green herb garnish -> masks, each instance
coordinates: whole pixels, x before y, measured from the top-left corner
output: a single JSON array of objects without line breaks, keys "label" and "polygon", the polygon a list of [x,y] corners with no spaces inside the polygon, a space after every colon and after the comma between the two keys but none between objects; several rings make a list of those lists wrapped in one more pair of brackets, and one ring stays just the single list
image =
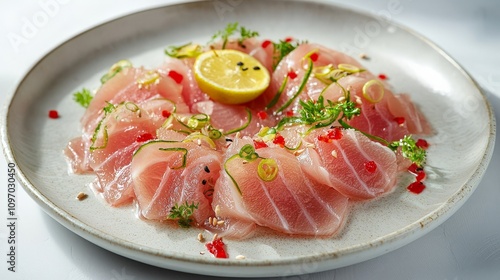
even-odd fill
[{"label": "green herb garnish", "polygon": [[273,41],[274,50],[275,54],[273,58],[273,69],[275,69],[281,60],[287,55],[298,47],[301,43],[299,42],[288,42],[280,39],[278,43],[274,42]]},{"label": "green herb garnish", "polygon": [[183,204],[179,205],[177,203],[172,207],[168,216],[168,219],[177,220],[178,225],[183,228],[188,228],[190,227],[192,222],[193,222],[192,218],[191,218],[193,214],[195,209],[198,209],[199,203],[193,203],[189,204],[187,201]]},{"label": "green herb garnish", "polygon": [[425,161],[426,157],[426,151],[422,148],[417,146],[415,141],[411,135],[406,135],[398,141],[395,141],[388,144],[388,147],[394,151],[401,147],[401,154],[412,162],[421,167]]},{"label": "green herb garnish", "polygon": [[194,44],[190,43],[187,43],[187,44],[179,46],[170,46],[168,47],[164,50],[165,54],[171,57],[176,58],[182,59],[183,58],[189,58],[196,57],[202,53],[203,51],[201,46],[199,45]]},{"label": "green herb garnish", "polygon": [[217,39],[221,39],[223,43],[222,45],[222,49],[226,49],[225,48],[230,37],[234,35],[234,34],[238,32],[240,36],[238,39],[238,43],[241,47],[243,42],[243,41],[250,38],[259,36],[259,33],[255,31],[250,30],[242,26],[240,26],[238,22],[233,22],[235,23],[229,23],[226,27],[225,29],[217,31],[212,37],[210,41],[211,42],[215,41]]},{"label": "green herb garnish", "polygon": [[88,108],[88,107],[90,103],[93,98],[91,91],[86,88],[83,88],[82,90],[73,94],[73,99],[84,108]]}]

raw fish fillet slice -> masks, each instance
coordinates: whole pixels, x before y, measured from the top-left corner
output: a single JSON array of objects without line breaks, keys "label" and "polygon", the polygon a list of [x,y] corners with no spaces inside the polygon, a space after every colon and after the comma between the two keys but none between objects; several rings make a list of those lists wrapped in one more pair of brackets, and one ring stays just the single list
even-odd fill
[{"label": "raw fish fillet slice", "polygon": [[70,173],[79,174],[91,173],[92,171],[89,160],[90,156],[90,151],[89,147],[90,139],[88,134],[71,139],[63,151],[69,168],[68,169]]},{"label": "raw fish fillet slice", "polygon": [[362,200],[375,198],[392,191],[395,186],[398,167],[396,155],[393,151],[379,143],[371,140],[361,133],[352,129],[341,129],[342,137],[338,140],[333,140],[329,143],[318,140],[318,136],[327,134],[329,129],[317,129],[309,134],[304,140],[314,144],[314,148],[308,148],[297,157],[304,172],[315,178],[319,181],[332,187],[344,195],[352,199]]},{"label": "raw fish fillet slice", "polygon": [[[262,159],[258,159],[248,162],[238,157],[232,158],[227,164],[227,171],[222,172],[221,179],[216,183],[213,205],[220,207],[220,216],[246,221],[252,221],[261,226],[268,227],[282,233],[290,234],[320,236],[330,236],[336,233],[343,223],[348,204],[348,199],[333,189],[314,180],[303,172],[297,159],[282,148],[264,148],[256,150],[260,157],[271,158],[275,160],[279,169],[278,174],[273,181],[266,182],[259,178],[257,171],[258,165]],[[252,142],[248,139],[237,139],[228,150],[227,156],[244,145]],[[234,178],[241,192],[229,177],[228,173]]]},{"label": "raw fish fillet slice", "polygon": [[186,58],[180,59],[168,57],[164,63],[161,67],[161,71],[167,75],[170,71],[174,71],[183,76],[181,84],[182,86],[181,97],[191,110],[192,106],[198,102],[209,100],[209,96],[200,89],[195,79],[194,74],[193,67],[195,59],[193,58]]},{"label": "raw fish fillet slice", "polygon": [[133,189],[131,185],[130,166],[133,154],[140,145],[145,141],[150,140],[155,137],[157,127],[162,121],[163,116],[154,116],[155,108],[164,108],[169,102],[153,100],[144,103],[144,107],[149,109],[143,109],[132,103],[127,103],[117,106],[115,110],[103,119],[96,134],[96,139],[94,145],[95,149],[91,150],[89,159],[91,167],[97,176],[92,186],[95,191],[101,194],[106,201],[113,206],[119,206],[125,204],[130,203],[134,197]]},{"label": "raw fish fillet slice", "polygon": [[[101,86],[92,100],[81,120],[83,128],[83,132],[87,134],[92,134],[98,123],[104,115],[103,108],[110,103],[116,105],[126,101],[130,102],[139,103],[158,96],[168,99],[177,104],[177,112],[187,112],[188,109],[181,95],[182,85],[177,84],[173,79],[160,71],[154,71],[141,68],[125,68]],[[151,77],[152,73],[156,73],[160,76],[158,80],[147,86],[141,86],[137,83],[142,79],[147,79],[147,77]]]},{"label": "raw fish fillet slice", "polygon": [[[260,130],[262,126],[273,126],[277,123],[270,118],[264,119],[259,118],[256,111],[242,105],[228,105],[215,102],[210,100],[196,103],[193,107],[193,113],[203,113],[209,115],[211,123],[215,128],[220,129],[225,133],[236,130],[246,125],[248,126],[240,131],[241,135],[246,136],[253,136]],[[250,123],[248,123],[248,112],[250,112]]]},{"label": "raw fish fillet slice", "polygon": [[[325,66],[330,64],[336,67],[340,64],[350,64],[360,68],[364,68],[355,59],[343,53],[329,49],[321,45],[304,43],[300,45],[281,60],[273,73],[270,86],[256,101],[252,103],[252,107],[257,107],[259,104],[265,106],[270,103],[284,82],[285,77],[289,76],[288,80],[284,89],[277,103],[270,109],[277,110],[293,97],[298,91],[308,69],[308,56],[312,53],[318,53],[317,60],[313,62],[314,67],[318,67]],[[295,100],[286,110],[291,110],[296,111],[299,109],[298,100],[316,100],[326,85],[311,74],[303,90]],[[372,77],[373,75],[367,71],[353,75],[355,76]],[[289,73],[294,73],[297,77],[290,76]]]},{"label": "raw fish fillet slice", "polygon": [[213,186],[219,177],[221,162],[221,154],[202,145],[198,145],[192,142],[175,142],[156,140],[143,145],[132,158],[131,168],[132,180],[140,215],[147,219],[158,220],[165,220],[174,204],[193,203],[198,204],[198,209],[194,211],[193,218],[197,224],[202,224],[213,213],[210,203],[212,198]]},{"label": "raw fish fillet slice", "polygon": [[[345,89],[350,91],[352,101],[358,99],[361,103],[361,115],[353,118],[349,124],[359,130],[382,138],[388,141],[395,141],[400,139],[409,134],[427,134],[431,132],[429,124],[411,101],[410,97],[402,94],[394,95],[390,89],[385,86],[383,98],[379,102],[373,103],[368,100],[363,94],[363,86],[371,80],[365,77],[353,76],[347,76],[339,80],[340,86],[333,84],[323,93],[324,98],[336,102],[345,95],[340,85]],[[402,124],[398,123],[397,118],[405,118]]]}]

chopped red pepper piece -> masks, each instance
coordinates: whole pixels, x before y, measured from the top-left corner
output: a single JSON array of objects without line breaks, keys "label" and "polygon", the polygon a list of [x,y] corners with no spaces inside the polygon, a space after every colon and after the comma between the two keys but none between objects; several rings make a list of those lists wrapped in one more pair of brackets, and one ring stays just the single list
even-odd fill
[{"label": "chopped red pepper piece", "polygon": [[429,146],[428,142],[426,140],[422,139],[418,139],[416,143],[416,146],[423,149],[427,149]]},{"label": "chopped red pepper piece", "polygon": [[138,142],[144,142],[154,139],[154,136],[152,134],[148,133],[144,133],[144,134],[138,136],[136,140]]},{"label": "chopped red pepper piece", "polygon": [[405,118],[403,117],[395,117],[394,120],[395,121],[399,124],[397,125],[401,125],[404,124],[405,120]]},{"label": "chopped red pepper piece", "polygon": [[287,110],[289,111],[286,111],[286,116],[288,117],[292,117],[294,114],[295,113],[291,110]]},{"label": "chopped red pepper piece", "polygon": [[169,70],[168,76],[174,80],[177,84],[180,84],[183,80],[183,76],[179,73],[175,71],[171,70],[170,72]]},{"label": "chopped red pepper piece", "polygon": [[382,80],[386,80],[388,77],[384,74],[380,74],[379,73],[378,78]]},{"label": "chopped red pepper piece", "polygon": [[293,38],[291,37],[287,37],[286,39],[285,37],[285,42],[287,42],[288,43],[293,41]]},{"label": "chopped red pepper piece", "polygon": [[273,141],[273,143],[279,145],[280,147],[284,147],[285,145],[285,141],[284,137],[278,134]]},{"label": "chopped red pepper piece", "polygon": [[259,118],[259,119],[263,120],[267,118],[268,116],[266,112],[264,111],[259,111],[257,114],[257,115]]},{"label": "chopped red pepper piece", "polygon": [[265,148],[269,146],[264,142],[260,140],[253,140],[254,145],[255,149]]},{"label": "chopped red pepper piece", "polygon": [[311,54],[310,57],[313,62],[316,62],[318,60],[319,56],[319,54],[315,52],[316,53]]},{"label": "chopped red pepper piece", "polygon": [[224,245],[225,245],[221,238],[219,238],[214,240],[211,242],[205,244],[207,245],[205,245],[209,252],[217,258],[228,258],[228,256],[225,250]]},{"label": "chopped red pepper piece", "polygon": [[368,161],[364,163],[365,169],[370,173],[375,173],[377,168],[377,164],[373,161]]},{"label": "chopped red pepper piece", "polygon": [[297,75],[294,71],[289,71],[291,72],[287,72],[289,73],[287,74],[289,78],[293,80],[294,79],[298,76]]},{"label": "chopped red pepper piece", "polygon": [[421,182],[419,181],[417,181],[412,183],[406,188],[411,192],[416,194],[420,194],[425,188],[425,185]]},{"label": "chopped red pepper piece", "polygon": [[48,114],[49,118],[55,119],[59,118],[59,115],[57,110],[50,110]]},{"label": "chopped red pepper piece", "polygon": [[266,48],[268,46],[272,43],[270,40],[265,40],[266,41],[263,41],[261,46],[263,47],[261,48]]},{"label": "chopped red pepper piece", "polygon": [[166,118],[170,117],[171,116],[171,112],[170,112],[167,110],[163,110],[162,112],[162,116]]}]

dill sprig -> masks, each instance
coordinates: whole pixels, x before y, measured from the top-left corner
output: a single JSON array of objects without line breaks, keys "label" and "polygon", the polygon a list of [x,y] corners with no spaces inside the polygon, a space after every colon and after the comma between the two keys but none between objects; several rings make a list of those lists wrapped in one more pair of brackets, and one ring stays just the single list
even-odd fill
[{"label": "dill sprig", "polygon": [[299,42],[290,42],[286,40],[280,40],[277,42],[273,42],[274,50],[273,65],[273,69],[275,69],[281,60],[287,55],[298,47],[301,43]]},{"label": "dill sprig", "polygon": [[199,203],[193,203],[189,204],[187,201],[183,204],[178,205],[177,203],[172,207],[168,216],[168,219],[177,220],[178,225],[183,228],[188,228],[190,227],[192,222],[193,222],[192,218],[191,218],[193,214],[195,209],[198,209]]}]

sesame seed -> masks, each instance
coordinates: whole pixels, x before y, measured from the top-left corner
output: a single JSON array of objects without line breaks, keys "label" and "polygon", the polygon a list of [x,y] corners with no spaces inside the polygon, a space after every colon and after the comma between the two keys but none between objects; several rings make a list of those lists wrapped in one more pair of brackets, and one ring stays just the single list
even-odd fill
[{"label": "sesame seed", "polygon": [[303,141],[303,142],[305,146],[305,147],[310,148],[315,148],[315,145],[312,143],[307,142]]},{"label": "sesame seed", "polygon": [[235,136],[235,138],[241,138],[241,133],[239,132],[237,132]]},{"label": "sesame seed", "polygon": [[235,258],[235,259],[240,260],[246,259],[247,258],[243,255],[237,255]]},{"label": "sesame seed", "polygon": [[233,140],[229,138],[226,138],[225,141],[228,142],[233,142]]},{"label": "sesame seed", "polygon": [[80,201],[81,201],[87,198],[88,196],[88,195],[82,192],[78,193],[78,194],[76,198]]},{"label": "sesame seed", "polygon": [[358,96],[356,96],[355,101],[357,104],[361,105],[362,103],[362,101],[360,97]]},{"label": "sesame seed", "polygon": [[218,221],[218,220],[215,216],[212,220],[212,225],[215,226],[217,225]]},{"label": "sesame seed", "polygon": [[361,59],[367,59],[370,58],[366,55],[368,54],[362,53],[360,53],[359,56]]},{"label": "sesame seed", "polygon": [[213,236],[212,241],[214,241],[218,238],[218,234],[216,232]]},{"label": "sesame seed", "polygon": [[197,139],[197,145],[200,146],[201,146],[201,140],[199,139]]},{"label": "sesame seed", "polygon": [[213,219],[212,217],[209,217],[208,222],[211,226]]},{"label": "sesame seed", "polygon": [[247,67],[243,67],[242,70],[243,71],[247,71],[249,69]]},{"label": "sesame seed", "polygon": [[223,220],[218,220],[217,223],[218,226],[222,225],[226,222]]},{"label": "sesame seed", "polygon": [[219,217],[220,213],[221,210],[219,205],[216,205],[216,206],[214,211],[217,217],[218,215]]},{"label": "sesame seed", "polygon": [[332,150],[331,155],[336,158],[337,158],[338,155],[336,150]]},{"label": "sesame seed", "polygon": [[294,153],[294,155],[300,155],[303,151],[304,153],[305,149],[299,149],[301,150],[296,150]]},{"label": "sesame seed", "polygon": [[200,251],[200,255],[204,255],[205,253],[206,252]]},{"label": "sesame seed", "polygon": [[345,100],[345,98],[346,97],[342,96],[338,98],[338,102],[341,102]]},{"label": "sesame seed", "polygon": [[205,239],[202,233],[199,233],[197,237],[197,240],[200,242],[204,242],[205,240]]}]

